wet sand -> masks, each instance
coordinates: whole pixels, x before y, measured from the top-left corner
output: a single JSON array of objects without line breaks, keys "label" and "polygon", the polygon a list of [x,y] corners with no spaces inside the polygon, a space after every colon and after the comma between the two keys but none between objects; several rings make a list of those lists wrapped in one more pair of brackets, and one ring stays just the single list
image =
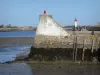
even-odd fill
[{"label": "wet sand", "polygon": [[33,44],[33,37],[0,37],[0,47],[11,46],[21,45],[28,44]]},{"label": "wet sand", "polygon": [[14,63],[12,64],[0,64],[0,75],[33,75],[31,68],[26,64],[24,63]]},{"label": "wet sand", "polygon": [[58,62],[60,63],[52,64],[45,63],[44,65],[43,63],[41,64],[37,63],[37,64],[32,63],[34,64],[31,63],[31,65],[33,72],[34,75],[100,75],[100,65],[98,64],[85,64],[71,63],[64,63],[66,64],[62,63]]},{"label": "wet sand", "polygon": [[64,61],[54,61],[56,62],[48,61],[49,62],[45,61],[41,62],[43,61],[22,61],[24,62],[28,64],[29,64],[29,65],[31,68],[33,72],[33,75],[100,75],[100,64],[94,64],[90,62],[90,63],[85,62],[83,63],[79,63]]},{"label": "wet sand", "polygon": [[90,66],[92,67],[87,66],[83,66],[77,65],[78,66],[74,65],[69,65],[65,66],[61,67],[63,66],[59,66],[45,65],[41,65],[41,67],[35,68],[33,66],[33,71],[34,75],[100,75],[100,67],[96,67]]}]

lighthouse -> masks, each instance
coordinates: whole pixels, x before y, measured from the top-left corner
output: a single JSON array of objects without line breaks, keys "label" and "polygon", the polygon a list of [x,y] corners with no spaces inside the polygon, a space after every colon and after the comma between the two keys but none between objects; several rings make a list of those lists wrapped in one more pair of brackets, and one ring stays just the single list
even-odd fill
[{"label": "lighthouse", "polygon": [[77,18],[75,18],[74,21],[75,29],[78,25]]},{"label": "lighthouse", "polygon": [[69,33],[63,28],[64,27],[60,25],[55,21],[53,20],[52,15],[50,15],[46,14],[46,10],[43,11],[45,12],[41,15],[40,15],[39,19],[40,17],[39,21],[40,19],[38,26],[37,25],[36,35],[50,36],[69,36]]},{"label": "lighthouse", "polygon": [[[34,37],[34,45],[33,43],[34,48],[63,48],[61,47],[65,48],[66,44],[65,46],[66,43],[65,41],[69,36],[70,38],[70,34],[62,27],[64,26],[62,26],[55,21],[52,16],[53,15],[48,15],[46,12],[46,10],[44,10],[43,14],[39,16],[39,23],[37,27],[35,36]],[[61,43],[62,42],[64,43]]]}]

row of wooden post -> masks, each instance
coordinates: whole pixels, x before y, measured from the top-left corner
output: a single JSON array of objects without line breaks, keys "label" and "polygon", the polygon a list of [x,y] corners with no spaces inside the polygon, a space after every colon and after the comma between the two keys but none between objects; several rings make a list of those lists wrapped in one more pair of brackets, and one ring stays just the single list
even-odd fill
[{"label": "row of wooden post", "polygon": [[[73,48],[73,59],[76,63],[77,59],[77,43],[78,39],[77,41],[77,37],[78,36],[74,35]],[[82,57],[82,61],[84,61],[84,55],[86,47],[85,46],[86,39],[84,37],[83,42],[83,46]],[[93,39],[92,37],[91,48],[91,53],[93,53],[94,49],[94,45],[95,41],[94,38]],[[94,36],[94,34],[93,36],[92,34],[93,38]]]}]

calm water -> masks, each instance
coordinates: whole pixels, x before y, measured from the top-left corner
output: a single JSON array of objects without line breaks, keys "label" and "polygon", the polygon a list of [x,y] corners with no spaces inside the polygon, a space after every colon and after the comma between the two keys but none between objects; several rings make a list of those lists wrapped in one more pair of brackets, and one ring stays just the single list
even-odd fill
[{"label": "calm water", "polygon": [[0,37],[33,37],[35,35],[35,31],[16,31],[12,32],[0,32]]},{"label": "calm water", "polygon": [[[19,46],[11,46],[13,47],[9,46],[11,47],[0,48],[0,63],[7,62],[7,61],[11,61],[15,60],[15,58],[20,56],[24,56],[28,55],[28,54],[30,51],[31,45],[23,45]],[[0,37],[33,37],[35,35],[35,31],[18,31],[14,32],[0,32]]]}]

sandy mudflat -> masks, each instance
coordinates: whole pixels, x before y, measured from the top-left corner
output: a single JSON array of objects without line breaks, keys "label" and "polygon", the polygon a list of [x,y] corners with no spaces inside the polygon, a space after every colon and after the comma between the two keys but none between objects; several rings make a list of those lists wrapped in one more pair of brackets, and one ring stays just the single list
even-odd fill
[{"label": "sandy mudflat", "polygon": [[0,37],[0,47],[10,46],[14,45],[18,45],[29,44],[33,44],[33,37]]},{"label": "sandy mudflat", "polygon": [[23,61],[26,62],[28,65],[29,63],[29,65],[31,68],[33,72],[33,75],[100,75],[100,64],[94,64],[90,62],[91,63],[87,62],[89,63],[85,62],[87,63],[79,63],[81,64],[73,62],[64,61],[58,62],[60,61],[55,62],[57,61],[53,62],[47,61],[49,62],[45,61],[41,62],[42,61]]},{"label": "sandy mudflat", "polygon": [[53,65],[47,65],[43,64],[39,66],[38,64],[38,67],[34,67],[33,65],[32,69],[33,67],[32,71],[33,69],[33,74],[36,75],[100,75],[100,66],[94,65],[78,65],[80,64],[74,65],[76,64],[72,65],[69,65],[65,66],[67,65],[60,66],[60,64],[56,65],[57,66]]},{"label": "sandy mudflat", "polygon": [[34,75],[100,75],[100,68],[94,67],[96,68],[92,67],[80,67],[76,66],[78,67],[72,66],[66,66],[60,67],[56,67],[45,65],[41,66],[40,68],[34,69],[33,70]]}]

